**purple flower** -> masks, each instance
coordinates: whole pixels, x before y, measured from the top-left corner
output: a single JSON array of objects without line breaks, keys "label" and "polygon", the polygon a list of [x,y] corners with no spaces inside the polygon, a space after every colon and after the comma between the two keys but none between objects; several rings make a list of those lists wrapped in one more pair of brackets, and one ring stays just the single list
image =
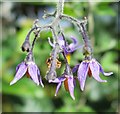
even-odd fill
[{"label": "purple flower", "polygon": [[74,93],[74,84],[75,86],[74,82],[75,84],[74,80],[75,81],[72,75],[71,76],[65,75],[62,76],[57,78],[53,80],[49,80],[50,84],[51,82],[54,83],[58,83],[55,94],[55,96],[57,96],[58,91],[64,81],[64,86],[67,92],[68,91],[69,92],[73,100],[75,100]]},{"label": "purple flower", "polygon": [[63,51],[65,51],[66,55],[75,51],[76,50],[82,46],[80,46],[78,45],[78,41],[75,37],[71,36],[72,43],[68,44],[63,38],[62,36],[60,37],[59,37],[58,41],[61,48],[65,50]]},{"label": "purple flower", "polygon": [[27,77],[30,77],[38,86],[40,83],[43,88],[44,86],[42,82],[41,75],[40,77],[40,72],[36,64],[32,61],[27,61],[29,62],[23,62],[19,64],[16,68],[16,74],[14,78],[10,83],[10,85],[12,85],[22,78],[25,74],[26,74],[30,75]]},{"label": "purple flower", "polygon": [[[58,42],[62,50],[63,48],[64,50],[66,54],[66,55],[73,52],[79,48],[81,48],[81,46],[79,46],[78,41],[75,37],[71,36],[72,43],[68,44],[64,39],[61,35],[58,39]],[[50,38],[48,38],[48,41],[51,46],[54,47],[54,45],[50,40]]]},{"label": "purple flower", "polygon": [[[64,36],[59,36],[58,38],[58,42],[61,49],[63,49],[61,50],[65,52],[68,63],[70,63],[71,56],[70,53],[74,52],[76,49],[77,51],[77,49],[82,47],[83,46],[79,45],[78,41],[75,37],[71,36],[72,43],[68,44],[63,37]],[[54,45],[50,40],[50,38],[48,38],[48,40],[49,44],[53,47],[56,47]]]},{"label": "purple flower", "polygon": [[82,91],[84,90],[86,78],[87,78],[87,73],[90,77],[93,76],[93,78],[99,82],[107,82],[107,80],[102,80],[99,75],[100,73],[100,71],[103,75],[107,76],[111,76],[109,75],[113,74],[113,72],[105,73],[103,69],[99,63],[94,59],[90,59],[92,60],[84,60],[83,63],[82,61],[80,65],[76,65],[73,69],[72,71],[75,72],[78,68],[77,76],[78,74],[78,78],[80,85],[80,87]]}]

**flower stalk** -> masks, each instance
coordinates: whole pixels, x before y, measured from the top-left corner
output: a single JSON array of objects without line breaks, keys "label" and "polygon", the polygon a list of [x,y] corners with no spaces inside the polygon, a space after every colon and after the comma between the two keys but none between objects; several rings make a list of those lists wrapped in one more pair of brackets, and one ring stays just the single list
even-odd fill
[{"label": "flower stalk", "polygon": [[62,13],[63,14],[64,5],[64,1],[66,0],[59,0],[57,4],[57,15],[55,15],[59,17]]},{"label": "flower stalk", "polygon": [[49,70],[47,71],[46,78],[48,80],[52,80],[56,78],[57,77],[56,70],[56,61],[57,63],[56,59],[58,58],[59,48],[59,46],[57,42],[55,45],[55,46],[52,51],[51,56],[51,61],[52,59],[51,64]]}]

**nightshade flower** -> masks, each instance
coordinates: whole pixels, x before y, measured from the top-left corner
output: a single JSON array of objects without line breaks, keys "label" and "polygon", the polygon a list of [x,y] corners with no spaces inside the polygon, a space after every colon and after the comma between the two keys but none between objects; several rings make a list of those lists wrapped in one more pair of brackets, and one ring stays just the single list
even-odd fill
[{"label": "nightshade flower", "polygon": [[42,82],[41,75],[40,77],[40,72],[37,66],[33,61],[32,59],[32,55],[33,54],[29,53],[26,59],[26,61],[21,62],[16,68],[16,73],[14,78],[10,83],[10,85],[13,85],[14,84],[24,76],[25,74],[29,76],[26,77],[30,77],[38,86],[40,83],[43,88],[44,86]]},{"label": "nightshade flower", "polygon": [[72,43],[68,44],[63,38],[62,36],[60,37],[59,37],[58,41],[61,48],[65,50],[64,51],[66,55],[73,52],[79,48],[82,46],[79,46],[78,41],[75,37],[71,36]]},{"label": "nightshade flower", "polygon": [[60,88],[63,82],[64,82],[64,86],[67,92],[68,91],[69,92],[73,100],[75,100],[74,93],[74,89],[75,83],[74,79],[72,75],[69,76],[65,74],[66,75],[62,75],[62,76],[57,78],[53,80],[49,80],[49,83],[53,82],[51,83],[57,83],[58,84],[56,89],[55,96],[57,96],[58,91]]},{"label": "nightshade flower", "polygon": [[[78,44],[78,41],[75,37],[71,36],[72,43],[68,44],[64,39],[63,36],[59,36],[58,38],[58,42],[60,46],[60,48],[64,50],[65,53],[69,64],[70,62],[70,53],[71,53],[78,49],[79,48],[83,47],[82,46]],[[54,45],[50,40],[50,38],[48,38],[48,41],[51,46],[54,47]]]},{"label": "nightshade flower", "polygon": [[[64,49],[64,50],[66,54],[74,52],[76,50],[82,46],[80,46],[78,44],[78,40],[74,37],[71,36],[72,43],[68,44],[63,38],[61,35],[58,39],[58,42],[61,48]],[[50,40],[50,38],[48,38],[48,40],[49,44],[53,47],[56,47],[54,45]]]},{"label": "nightshade flower", "polygon": [[76,65],[73,69],[73,73],[74,72],[78,69],[77,76],[78,74],[78,78],[80,85],[81,90],[83,91],[85,86],[85,82],[87,77],[87,73],[90,77],[93,76],[93,78],[99,82],[107,82],[107,80],[102,80],[99,75],[100,73],[100,71],[103,75],[108,76],[112,75],[113,73],[114,72],[105,73],[101,65],[100,66],[100,62],[99,64],[95,59],[90,59],[92,60],[84,60],[83,63],[82,61],[80,65]]}]

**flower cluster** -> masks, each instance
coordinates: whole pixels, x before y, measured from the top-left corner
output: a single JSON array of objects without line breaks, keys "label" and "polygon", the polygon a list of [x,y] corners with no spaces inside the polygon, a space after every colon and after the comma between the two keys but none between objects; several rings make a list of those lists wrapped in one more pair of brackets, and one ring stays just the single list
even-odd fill
[{"label": "flower cluster", "polygon": [[[106,73],[104,71],[102,67],[98,61],[94,58],[92,54],[92,50],[86,29],[86,22],[87,24],[86,18],[82,21],[80,21],[70,16],[63,14],[63,10],[64,0],[60,0],[58,3],[57,8],[57,12],[48,15],[48,14],[43,17],[52,16],[55,18],[51,24],[43,26],[42,27],[37,25],[38,20],[34,22],[34,26],[33,27],[28,33],[24,42],[22,46],[22,51],[28,52],[27,53],[27,55],[24,61],[19,64],[16,68],[16,73],[14,78],[10,83],[10,85],[13,85],[25,75],[32,80],[38,85],[40,85],[44,87],[40,73],[40,71],[33,59],[34,58],[33,54],[33,50],[35,43],[36,40],[39,35],[40,32],[44,29],[50,29],[52,33],[53,37],[53,42],[48,38],[49,43],[52,47],[53,48],[51,52],[49,57],[46,62],[48,66],[48,70],[47,70],[45,78],[50,83],[57,83],[57,87],[56,89],[55,96],[56,96],[63,82],[64,84],[65,90],[69,93],[73,100],[75,100],[74,91],[76,85],[76,81],[78,81],[80,85],[80,89],[83,91],[85,87],[85,84],[87,76],[92,77],[99,82],[107,82],[106,80],[102,80],[100,77],[100,73],[101,73],[106,76],[109,76],[113,74],[112,72]],[[62,19],[65,19],[76,25],[77,25],[79,31],[82,36],[83,40],[83,44],[81,45],[79,44],[79,40],[72,36],[70,39],[72,40],[72,43],[68,43],[63,32],[59,23]],[[82,48],[84,57],[83,61],[71,69],[70,64],[70,59],[73,52],[80,49],[81,48]],[[61,67],[61,63],[59,60],[59,55],[62,54],[64,59],[65,67],[64,72],[58,76],[57,75],[56,69]],[[35,35],[34,39],[31,46],[30,42],[30,34],[33,32]],[[76,72],[77,72],[77,76],[72,75]]]},{"label": "flower cluster", "polygon": [[[74,99],[75,99],[74,95],[75,81],[79,80],[81,90],[83,91],[85,86],[85,83],[87,76],[93,76],[93,78],[99,82],[107,82],[106,80],[102,80],[99,75],[100,73],[100,71],[103,75],[108,76],[112,74],[112,72],[108,73],[105,73],[103,69],[99,63],[93,58],[88,57],[84,59],[81,63],[76,65],[72,70],[70,67],[70,63],[69,65],[70,58],[68,56],[76,50],[82,47],[83,46],[79,46],[79,44],[76,38],[72,37],[71,38],[73,42],[69,44],[68,44],[62,36],[60,36],[58,40],[59,40],[59,44],[60,48],[59,53],[63,53],[63,54],[65,58],[66,63],[66,67],[64,72],[61,76],[57,77],[54,79],[49,79],[49,83],[56,83],[58,84],[56,90],[55,95],[56,97],[59,89],[63,82],[64,84],[65,90],[69,92],[73,100]],[[40,84],[43,88],[44,87],[40,74],[40,72],[37,66],[34,62],[33,57],[33,53],[30,51],[27,56],[25,60],[16,67],[16,74],[14,78],[11,82],[10,85],[14,84],[15,83],[25,75],[25,74],[38,85]],[[54,48],[56,48],[54,44],[48,39],[50,45]],[[77,77],[73,76],[73,72],[74,74],[77,70]],[[50,65],[49,67],[51,67]]]},{"label": "flower cluster", "polygon": [[[63,82],[64,82],[64,86],[65,88],[70,94],[73,99],[75,99],[74,95],[75,81],[78,80],[80,85],[80,89],[83,91],[85,86],[85,82],[87,77],[87,75],[91,77],[92,75],[93,77],[93,78],[99,82],[107,82],[106,80],[102,80],[99,75],[100,75],[100,71],[103,75],[108,76],[109,76],[114,73],[111,72],[107,73],[105,73],[102,67],[99,62],[98,62],[93,58],[91,58],[89,54],[89,57],[87,53],[87,57],[79,64],[75,65],[75,67],[71,70],[73,71],[71,71],[70,67],[67,66],[69,66],[70,65],[66,63],[67,68],[66,69],[64,73],[65,74],[63,74],[59,77],[54,80],[49,80],[50,83],[58,83],[56,90],[55,95],[56,96],[60,87],[62,83]],[[73,52],[81,47],[82,46],[78,46],[78,40],[77,42],[76,38],[72,37],[73,42],[72,43],[68,45],[68,43],[65,47],[65,43],[66,41],[61,37],[59,38],[60,42],[59,40],[60,46],[61,46],[66,57],[67,61],[69,61],[69,58],[67,58],[68,53],[69,55]],[[72,74],[76,72],[77,70],[77,77],[73,76],[74,75]],[[73,73],[71,73],[68,72],[72,72]]]}]

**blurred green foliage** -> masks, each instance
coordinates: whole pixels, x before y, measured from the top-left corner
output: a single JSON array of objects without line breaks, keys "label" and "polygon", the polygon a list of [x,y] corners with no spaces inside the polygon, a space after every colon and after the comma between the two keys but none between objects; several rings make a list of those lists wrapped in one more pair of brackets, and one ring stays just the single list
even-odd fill
[{"label": "blurred green foliage", "polygon": [[[100,83],[96,82],[93,78],[88,78],[86,84],[85,91],[81,93],[79,86],[79,82],[76,83],[75,94],[76,99],[77,100],[73,101],[70,96],[65,90],[63,86],[61,88],[59,92],[57,97],[54,97],[54,93],[56,88],[56,84],[48,84],[44,77],[47,70],[47,66],[45,63],[46,59],[50,56],[51,48],[47,40],[48,36],[52,36],[50,31],[46,31],[42,32],[40,37],[37,40],[34,51],[35,61],[38,66],[39,66],[45,87],[43,88],[37,86],[29,79],[25,77],[12,86],[9,85],[10,81],[14,78],[15,72],[15,68],[20,62],[24,60],[26,53],[21,52],[21,46],[28,32],[32,26],[34,19],[39,18],[40,20],[40,24],[43,25],[47,23],[48,21],[42,19],[43,10],[47,10],[49,12],[54,11],[56,7],[54,2],[51,4],[47,2],[34,3],[24,2],[4,2],[0,4],[2,8],[2,13],[1,17],[2,23],[2,67],[1,71],[2,73],[2,103],[3,107],[2,108],[3,112],[93,112],[97,113],[102,112],[117,112],[118,110],[117,105],[118,107],[118,66],[119,62],[118,53],[119,51],[117,38],[119,34],[117,28],[118,4],[111,2],[93,2],[91,5],[87,2],[66,2],[65,4],[64,13],[75,17],[81,19],[85,16],[88,16],[88,33],[92,42],[94,50],[94,57],[101,63],[103,67],[106,72],[112,71],[115,73],[109,77],[105,77],[101,74],[101,78],[105,79],[109,82],[105,83]],[[74,36],[78,38],[82,45],[81,37],[76,28],[73,24],[67,23],[66,21],[62,23],[66,37],[70,41],[69,36]],[[79,50],[72,54],[71,59],[71,67],[83,60],[83,56]],[[89,32],[89,27],[93,27],[92,33]],[[63,65],[62,70],[58,71],[58,73],[62,73],[64,67]],[[92,15],[92,21],[89,21],[89,19]],[[60,57],[61,61],[63,61],[62,55]],[[32,40],[33,36],[32,34],[31,38]],[[51,20],[49,18],[49,23]]]}]

